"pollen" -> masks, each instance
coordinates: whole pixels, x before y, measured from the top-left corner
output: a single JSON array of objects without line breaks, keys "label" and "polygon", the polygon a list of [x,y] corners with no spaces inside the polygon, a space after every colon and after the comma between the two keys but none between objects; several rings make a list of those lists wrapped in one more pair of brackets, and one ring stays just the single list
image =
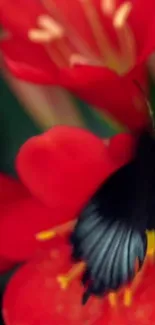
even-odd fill
[{"label": "pollen", "polygon": [[109,303],[111,307],[116,307],[117,303],[117,293],[110,293],[108,296]]},{"label": "pollen", "polygon": [[48,231],[43,231],[39,233],[36,235],[36,239],[40,241],[44,241],[54,238],[56,236],[56,232],[51,230],[46,230]]},{"label": "pollen", "polygon": [[132,303],[132,289],[125,289],[123,303],[124,301],[124,305],[127,307],[130,307]]},{"label": "pollen", "polygon": [[58,275],[57,280],[60,285],[61,289],[66,290],[69,284],[69,280],[67,276],[59,276]]},{"label": "pollen", "polygon": [[116,12],[115,15],[113,22],[115,27],[120,28],[124,25],[132,9],[132,4],[130,2],[126,2],[120,6]]},{"label": "pollen", "polygon": [[76,223],[76,220],[72,221],[70,221],[66,223],[51,229],[47,230],[41,232],[36,234],[36,239],[40,241],[44,241],[49,240],[55,237],[56,236],[63,236],[71,232],[73,229]]},{"label": "pollen", "polygon": [[76,279],[80,276],[81,276],[84,271],[86,266],[84,262],[79,262],[81,263],[76,264],[71,268],[67,274],[61,275],[57,277],[57,280],[62,290],[66,290],[68,287],[72,282],[72,281]]},{"label": "pollen", "polygon": [[147,236],[147,256],[152,258],[153,257],[155,256],[155,232],[154,230],[152,231],[148,231],[146,232]]}]

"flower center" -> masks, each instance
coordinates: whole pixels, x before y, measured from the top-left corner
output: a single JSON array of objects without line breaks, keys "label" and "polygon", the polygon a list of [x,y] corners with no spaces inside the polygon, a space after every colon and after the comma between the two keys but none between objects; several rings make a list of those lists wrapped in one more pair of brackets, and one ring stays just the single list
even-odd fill
[{"label": "flower center", "polygon": [[[133,296],[137,290],[137,289],[143,280],[143,278],[148,262],[154,263],[155,257],[155,231],[154,230],[150,231],[146,231],[147,237],[147,249],[145,261],[141,271],[138,273],[139,268],[139,264],[136,260],[135,268],[137,273],[134,280],[132,281],[131,285],[123,289],[123,305],[126,307],[130,307],[132,304],[132,300]],[[70,285],[75,279],[80,278],[86,269],[86,263],[82,261],[73,265],[73,266],[66,274],[58,275],[57,280],[62,290],[67,290]],[[76,220],[70,221],[64,224],[48,230],[40,232],[35,236],[37,240],[42,241],[50,240],[56,236],[64,236],[71,233],[76,223]],[[112,292],[108,294],[108,300],[111,307],[114,308],[118,305],[119,298],[121,293],[122,293],[122,289],[117,292]]]}]

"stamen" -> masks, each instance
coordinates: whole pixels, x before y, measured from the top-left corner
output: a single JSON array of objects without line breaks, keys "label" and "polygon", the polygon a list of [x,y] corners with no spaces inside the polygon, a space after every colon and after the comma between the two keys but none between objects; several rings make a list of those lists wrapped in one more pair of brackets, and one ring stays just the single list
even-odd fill
[{"label": "stamen", "polygon": [[124,296],[124,301],[123,301],[125,306],[128,307],[130,307],[132,303],[132,298],[133,294],[132,290],[128,288],[129,289],[125,289]]},{"label": "stamen", "polygon": [[59,39],[63,37],[65,33],[64,28],[57,22],[51,17],[47,15],[42,15],[38,17],[38,25],[44,30],[48,31],[52,38],[53,39]]},{"label": "stamen", "polygon": [[123,302],[126,307],[130,307],[132,303],[133,291],[135,292],[136,289],[139,284],[140,280],[141,282],[141,277],[140,272],[138,275],[139,267],[139,261],[140,260],[136,259],[135,266],[135,274],[138,274],[133,281],[130,288],[125,288],[124,293]]},{"label": "stamen", "polygon": [[[144,264],[142,268],[135,277],[135,278],[132,283],[130,288],[126,289],[124,293],[124,297],[123,301],[124,305],[128,307],[131,306],[132,302],[132,298],[137,289],[142,281],[143,281],[143,277],[147,266],[147,257],[148,257],[154,260],[155,254],[155,231],[147,231],[146,233],[147,235],[148,243],[146,257]],[[137,267],[136,265],[137,270],[139,269],[138,265]],[[137,265],[137,262],[136,263]]]},{"label": "stamen", "polygon": [[44,46],[47,53],[49,57],[52,61],[53,62],[60,68],[64,68],[66,66],[66,62],[65,58],[61,54],[56,48],[52,47],[50,43],[49,44],[45,44]]},{"label": "stamen", "polygon": [[72,52],[70,48],[66,43],[65,38],[64,40],[65,32],[65,31],[63,27],[48,15],[40,15],[38,19],[38,24],[39,28],[37,29],[32,29],[28,32],[28,36],[31,41],[36,42],[42,43],[48,50],[48,55],[49,53],[49,46],[51,42],[55,41],[55,45],[58,51],[57,55],[61,54],[62,58],[62,60],[61,59],[60,59],[60,63],[57,59],[56,61],[54,55],[52,55],[53,47],[51,50],[50,56],[57,65],[57,61],[59,66],[62,66],[62,62],[63,59],[64,63],[64,67],[65,66],[69,64],[69,58]]},{"label": "stamen", "polygon": [[64,35],[64,30],[57,22],[47,15],[48,16],[44,15],[38,17],[38,24],[39,28],[36,28],[29,30],[28,35],[29,39],[34,42],[46,43],[51,42],[54,40],[61,39]]},{"label": "stamen", "polygon": [[118,9],[115,14],[114,18],[113,23],[116,28],[121,28],[125,23],[132,9],[132,5],[131,2],[127,2],[123,4],[122,4]]},{"label": "stamen", "polygon": [[58,21],[62,21],[65,28],[66,34],[73,48],[76,49],[77,52],[89,58],[93,63],[94,60],[96,65],[102,64],[101,60],[98,57],[97,58],[95,53],[93,53],[93,49],[90,46],[87,41],[83,39],[81,35],[80,36],[76,29],[64,16],[56,5],[55,1],[54,0],[50,0],[50,2],[47,0],[41,0],[42,4],[46,10],[51,16],[55,16],[55,17]]},{"label": "stamen", "polygon": [[48,31],[37,29],[30,29],[32,30],[28,31],[28,36],[29,40],[37,43],[39,42],[40,43],[49,42],[54,39],[54,35],[53,38],[50,33]]},{"label": "stamen", "polygon": [[120,70],[121,74],[128,71],[135,65],[136,59],[136,44],[134,36],[132,30],[129,25],[127,21],[127,19],[132,9],[132,5],[130,2],[126,2],[118,8],[114,16],[113,23],[118,39],[119,46],[120,50]]},{"label": "stamen", "polygon": [[117,293],[110,293],[108,296],[109,303],[111,307],[116,307],[117,303],[117,295],[118,297]]},{"label": "stamen", "polygon": [[67,66],[70,66],[70,58],[72,54],[72,51],[69,45],[67,44],[65,39],[63,37],[60,41],[59,39],[59,42],[57,42],[56,46],[59,51],[66,61]]},{"label": "stamen", "polygon": [[88,65],[93,65],[93,62],[90,62],[89,59],[88,59],[85,57],[77,53],[78,54],[74,53],[76,54],[72,54],[70,58],[70,66],[72,67],[76,65],[86,65],[90,64]]},{"label": "stamen", "polygon": [[111,16],[113,13],[115,9],[115,4],[116,6],[115,0],[101,0],[101,6],[103,13],[104,13],[109,16]]},{"label": "stamen", "polygon": [[63,27],[48,15],[42,15],[44,16],[40,16],[38,20],[38,24],[44,29],[48,31],[49,35],[51,35],[51,41],[55,39],[56,40],[57,40],[56,44],[55,44],[57,48],[65,60],[67,65],[69,64],[69,59],[72,53],[70,46],[66,43],[66,41],[64,37],[65,35],[65,31]]},{"label": "stamen", "polygon": [[144,273],[144,272],[146,268],[147,263],[144,263],[143,267],[142,268],[139,272],[135,277],[135,278],[132,283],[130,288],[132,295],[133,297],[133,295],[136,291],[142,281]]},{"label": "stamen", "polygon": [[152,258],[154,259],[155,255],[155,232],[154,230],[152,231],[148,231],[146,232],[147,236],[147,256]]},{"label": "stamen", "polygon": [[106,59],[110,54],[110,57],[113,57],[113,52],[109,39],[106,34],[104,30],[97,11],[95,7],[92,5],[91,0],[80,0],[81,4],[89,25],[91,29],[95,40],[103,60],[106,55]]},{"label": "stamen", "polygon": [[57,280],[60,285],[61,289],[66,290],[72,281],[78,277],[82,275],[81,274],[85,271],[86,265],[84,262],[80,262],[80,263],[74,265],[71,269],[67,274],[58,276],[57,279]]},{"label": "stamen", "polygon": [[76,220],[72,221],[70,221],[64,224],[48,230],[46,230],[36,234],[36,239],[40,241],[44,241],[49,240],[57,236],[57,235],[60,236],[66,235],[68,233],[72,231],[76,223]]},{"label": "stamen", "polygon": [[[136,46],[134,36],[132,31],[130,27],[127,22],[127,19],[132,9],[132,5],[131,2],[126,2],[123,4],[115,11],[115,7],[113,10],[112,16],[113,24],[114,27],[117,35],[119,47],[119,51],[115,50],[111,44],[111,51],[109,54],[109,59],[106,58],[105,63],[107,66],[116,72],[120,75],[121,75],[127,72],[134,66],[136,59]],[[104,6],[102,3],[102,8],[103,14],[105,13]],[[106,51],[109,51],[108,47]],[[106,0],[109,1],[111,0]]]}]

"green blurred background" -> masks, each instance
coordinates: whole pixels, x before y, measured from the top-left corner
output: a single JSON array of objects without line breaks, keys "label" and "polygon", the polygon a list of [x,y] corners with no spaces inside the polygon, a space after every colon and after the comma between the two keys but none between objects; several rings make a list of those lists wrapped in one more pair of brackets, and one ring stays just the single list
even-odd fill
[{"label": "green blurred background", "polygon": [[[21,145],[30,137],[34,135],[38,134],[43,131],[39,128],[27,114],[10,90],[5,81],[1,77],[0,82],[0,97],[1,101],[0,108],[0,150],[1,154],[0,165],[0,171],[5,172],[9,174],[15,175],[14,166],[14,161],[17,153]],[[81,114],[87,128],[94,132],[96,134],[103,137],[111,136],[121,131],[120,126],[114,126],[100,116],[95,110],[90,107],[85,103],[76,98],[73,99]],[[153,111],[155,107],[155,89],[152,80],[150,80],[150,101],[152,105]]]},{"label": "green blurred background", "polygon": [[28,138],[40,132],[40,131],[29,117],[25,112],[20,106],[17,100],[11,92],[6,84],[3,79],[0,79],[0,91],[1,95],[0,96],[1,100],[0,109],[0,150],[1,154],[0,165],[0,171],[2,171],[10,174],[14,174],[14,160],[16,155],[19,148],[26,140]]},{"label": "green blurred background", "polygon": [[[20,146],[30,137],[43,131],[36,126],[36,125],[33,121],[26,113],[8,87],[6,83],[3,79],[0,79],[1,104],[0,107],[0,150],[1,154],[0,165],[0,171],[5,172],[10,174],[14,174],[14,160]],[[94,133],[99,135],[103,137],[111,136],[119,131],[119,127],[114,127],[107,121],[100,117],[100,115],[96,113],[96,111],[90,107],[85,103],[76,98],[73,99],[81,114],[85,123],[86,127],[93,131]]]}]

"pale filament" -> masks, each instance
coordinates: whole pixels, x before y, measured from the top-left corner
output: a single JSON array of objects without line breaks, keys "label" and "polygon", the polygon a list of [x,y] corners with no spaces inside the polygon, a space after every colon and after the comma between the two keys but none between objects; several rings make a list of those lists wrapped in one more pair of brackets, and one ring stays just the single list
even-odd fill
[{"label": "pale filament", "polygon": [[127,3],[122,4],[116,11],[114,16],[113,23],[116,28],[121,28],[125,24],[132,9],[132,4],[129,2],[125,2]]},{"label": "pale filament", "polygon": [[[46,0],[42,0],[42,3],[47,11],[48,11],[50,15],[55,16],[57,20],[62,22],[62,23],[65,27],[66,34],[70,42],[75,49],[77,49],[75,53],[72,53],[72,55],[78,55],[76,54],[82,55],[83,59],[85,57],[90,63],[94,63],[90,65],[93,65],[102,66],[102,62],[100,58],[95,55],[93,48],[92,50],[86,40],[83,39],[78,33],[74,26],[72,25],[67,21],[65,21],[65,18],[57,8],[55,4],[56,3],[51,0],[50,1],[50,2]],[[70,58],[68,58],[69,60],[70,62]],[[73,63],[69,64],[72,65],[72,64]]]},{"label": "pale filament", "polygon": [[101,8],[104,13],[109,16],[110,16],[114,13],[115,9],[115,0],[101,0]]},{"label": "pale filament", "polygon": [[[93,49],[89,49],[89,44],[84,40],[81,41],[80,36],[76,33],[76,37],[74,37],[75,32],[72,25],[67,30],[65,26],[64,28],[51,17],[45,16],[40,17],[38,22],[41,29],[39,30],[32,30],[29,34],[30,38],[39,42],[39,32],[40,34],[40,41],[51,42],[56,41],[56,47],[60,55],[64,58],[64,62],[72,66],[75,64],[83,64],[98,65],[105,66],[114,71],[120,75],[127,73],[135,65],[136,57],[136,46],[134,37],[130,27],[127,22],[128,17],[132,9],[132,5],[130,1],[123,3],[117,10],[115,7],[115,0],[101,0],[101,7],[103,15],[110,15],[116,32],[119,46],[119,50],[116,50],[112,44],[104,28],[97,11],[91,0],[80,0],[80,4],[90,27],[100,54],[100,58],[94,57]],[[57,8],[52,0],[48,3],[46,0],[42,0],[42,2],[51,15],[57,13]],[[69,38],[69,43],[74,46],[70,47],[68,43],[67,45],[65,37]],[[76,41],[76,48],[80,49],[74,53],[75,43]],[[51,49],[48,46],[48,55]],[[63,24],[65,17],[63,17],[62,24]],[[61,17],[58,12],[57,16]]]},{"label": "pale filament", "polygon": [[36,29],[31,29],[28,34],[29,38],[33,41],[36,42],[40,41],[41,42],[48,42],[53,41],[53,40],[62,38],[64,34],[64,29],[55,21],[50,17],[48,16],[39,16],[37,21],[39,29],[35,28]]}]

